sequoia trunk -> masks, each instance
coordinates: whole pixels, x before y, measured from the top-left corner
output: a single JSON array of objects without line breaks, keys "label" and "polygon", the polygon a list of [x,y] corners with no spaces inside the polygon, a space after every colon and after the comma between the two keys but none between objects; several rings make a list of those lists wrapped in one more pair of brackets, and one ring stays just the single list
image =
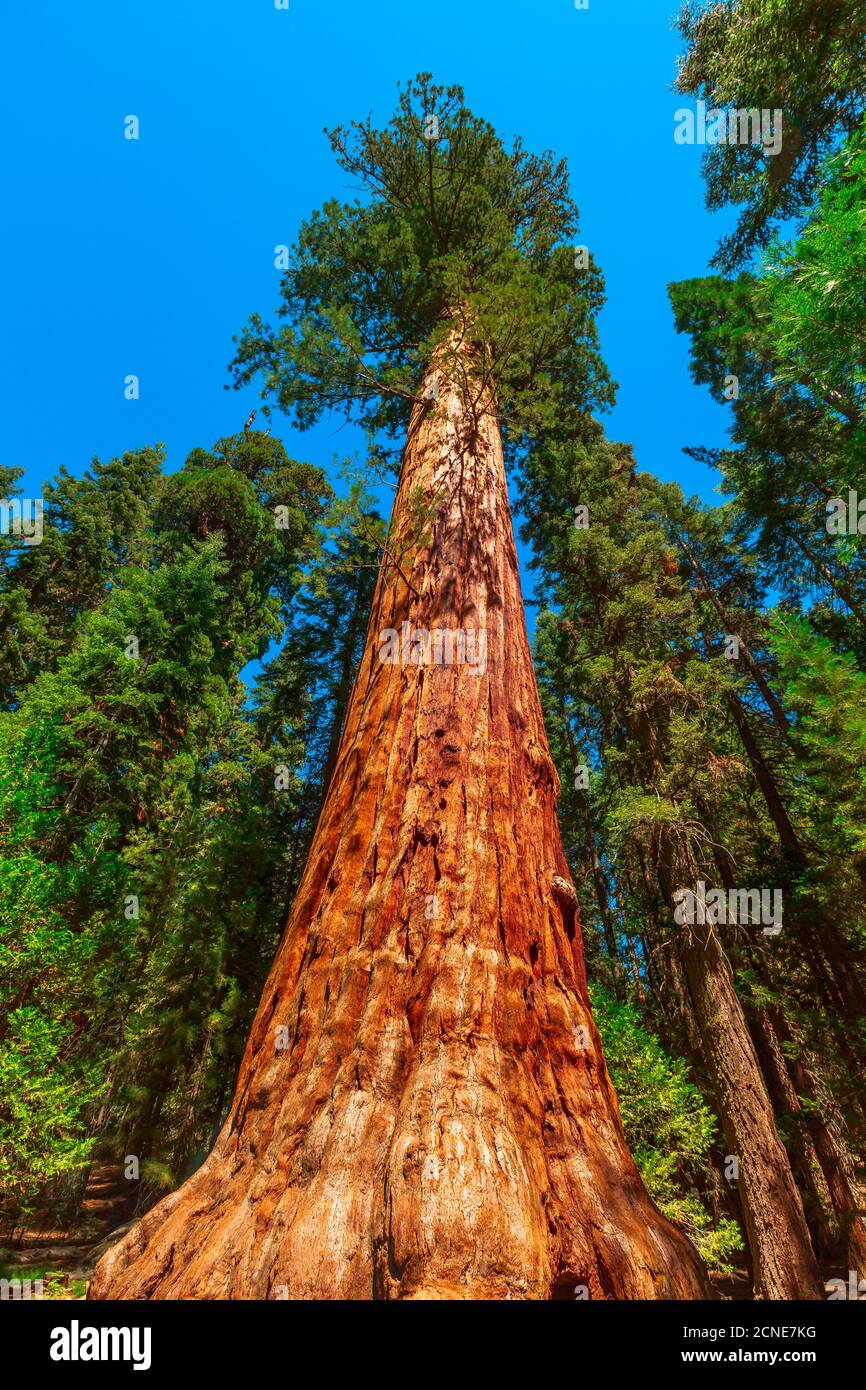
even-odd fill
[{"label": "sequoia trunk", "polygon": [[777,1133],[773,1112],[735,989],[731,970],[712,925],[708,923],[685,930],[680,947],[702,1036],[704,1053],[711,1070],[729,1156],[738,1158],[738,1188],[754,1269],[755,1297],[777,1299],[821,1299],[822,1288],[799,1193],[793,1179],[788,1158]]},{"label": "sequoia trunk", "polygon": [[[103,1257],[90,1289],[91,1298],[552,1298],[645,1298],[706,1296],[705,1278],[690,1242],[653,1207],[626,1147],[618,1109],[588,1005],[580,930],[554,813],[559,783],[547,747],[526,632],[498,426],[493,409],[474,409],[438,361],[425,384],[435,403],[414,408],[362,661],[348,710],[340,750],[301,884],[252,1029],[229,1117],[207,1162]],[[421,502],[434,512],[426,532],[417,530]]]},{"label": "sequoia trunk", "polygon": [[[823,1296],[820,1276],[802,1206],[788,1157],[777,1132],[773,1109],[736,989],[731,967],[711,920],[680,923],[674,945],[681,959],[700,1032],[702,1052],[713,1082],[729,1158],[737,1159],[737,1187],[753,1265],[755,1297],[772,1299],[817,1299]],[[699,870],[688,846],[663,826],[655,836],[657,871],[664,898],[672,903],[677,886],[697,881]]]}]

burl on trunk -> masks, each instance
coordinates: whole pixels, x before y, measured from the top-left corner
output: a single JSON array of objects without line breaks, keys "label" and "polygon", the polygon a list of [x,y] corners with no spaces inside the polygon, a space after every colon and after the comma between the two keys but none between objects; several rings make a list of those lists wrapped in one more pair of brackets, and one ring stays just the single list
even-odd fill
[{"label": "burl on trunk", "polygon": [[[100,1261],[90,1298],[312,1298],[541,1299],[582,1296],[623,1299],[706,1296],[705,1275],[691,1244],[653,1206],[627,1149],[615,1098],[588,1003],[579,921],[555,818],[558,781],[548,750],[525,624],[498,423],[490,401],[467,400],[472,372],[443,371],[441,355],[425,381],[432,402],[414,406],[386,551],[336,765],[304,874],[245,1052],[231,1113],[207,1161],[182,1187],[155,1207]],[[433,513],[426,535],[417,528],[421,499]]]}]

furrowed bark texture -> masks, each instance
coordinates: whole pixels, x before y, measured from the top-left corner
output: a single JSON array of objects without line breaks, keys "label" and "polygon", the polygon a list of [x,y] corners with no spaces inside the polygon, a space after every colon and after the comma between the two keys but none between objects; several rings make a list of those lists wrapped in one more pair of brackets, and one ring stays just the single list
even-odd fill
[{"label": "furrowed bark texture", "polygon": [[787,1155],[776,1130],[773,1109],[735,989],[731,968],[711,924],[688,928],[681,943],[684,965],[700,1028],[704,1054],[712,1076],[729,1153],[739,1159],[738,1191],[754,1267],[755,1298],[776,1299],[821,1299],[822,1286],[800,1198]]},{"label": "furrowed bark texture", "polygon": [[[706,1297],[703,1271],[690,1242],[653,1207],[631,1158],[588,1004],[579,923],[555,817],[558,780],[549,755],[527,637],[496,415],[472,412],[463,390],[443,378],[437,404],[414,409],[365,648],[335,768],[302,882],[252,1030],[230,1115],[206,1163],[103,1257],[89,1291],[90,1298],[307,1298],[542,1299],[573,1296],[579,1284],[594,1298]],[[380,633],[416,629],[486,633],[486,657],[447,664],[382,663]],[[412,517],[419,497],[437,508],[428,535],[414,544]],[[280,1027],[287,1029],[288,1049],[275,1047]]]},{"label": "furrowed bark texture", "polygon": [[[771,1299],[819,1299],[824,1295],[801,1199],[788,1156],[777,1131],[774,1111],[734,982],[733,971],[712,922],[680,923],[675,941],[699,1030],[701,1050],[715,1090],[728,1156],[738,1158],[737,1190],[752,1261],[755,1297]],[[688,842],[663,825],[655,835],[653,849],[659,883],[664,901],[674,902],[675,887],[696,882],[700,873]],[[728,867],[722,867],[721,877],[728,886],[733,886]]]}]

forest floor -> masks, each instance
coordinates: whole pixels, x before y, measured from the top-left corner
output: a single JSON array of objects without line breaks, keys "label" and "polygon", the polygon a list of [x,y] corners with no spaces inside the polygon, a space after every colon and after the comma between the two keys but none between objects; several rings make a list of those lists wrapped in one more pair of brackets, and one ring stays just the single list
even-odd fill
[{"label": "forest floor", "polygon": [[[82,1232],[26,1233],[14,1247],[0,1248],[0,1277],[33,1281],[43,1279],[43,1297],[55,1299],[83,1299],[94,1267],[106,1249],[128,1229],[131,1223],[127,1223],[97,1240],[82,1240]],[[716,1297],[723,1300],[748,1301],[752,1299],[751,1283],[744,1268],[732,1275],[710,1274],[710,1282]]]},{"label": "forest floor", "polygon": [[[49,1299],[72,1300],[85,1298],[87,1284],[100,1257],[134,1222],[135,1194],[119,1169],[96,1163],[89,1176],[79,1217],[73,1226],[62,1228],[49,1216],[33,1221],[30,1228],[14,1232],[4,1245],[0,1245],[0,1278],[23,1281],[22,1296],[27,1297],[26,1282],[42,1281],[41,1291],[29,1295]],[[710,1273],[710,1281],[715,1297],[727,1301],[752,1301],[752,1289],[748,1268],[744,1262],[730,1274]],[[828,1268],[823,1271],[826,1279],[839,1274],[840,1270]]]},{"label": "forest floor", "polygon": [[103,1252],[131,1226],[134,1196],[120,1169],[96,1163],[89,1176],[79,1217],[73,1226],[61,1228],[47,1216],[40,1222],[37,1218],[29,1228],[13,1232],[6,1244],[0,1246],[0,1278],[30,1282],[31,1291],[38,1280],[42,1282],[41,1297],[45,1299],[82,1299],[85,1295],[87,1282]]},{"label": "forest floor", "polygon": [[751,1301],[753,1296],[751,1281],[748,1270],[745,1265],[736,1269],[733,1274],[722,1274],[713,1272],[709,1274],[710,1283],[716,1297],[723,1300],[740,1301]]},{"label": "forest floor", "polygon": [[[109,1211],[91,1213],[76,1227],[67,1231],[35,1228],[21,1233],[14,1242],[0,1249],[0,1277],[24,1281],[42,1279],[42,1297],[48,1299],[72,1300],[85,1298],[87,1283],[101,1255],[133,1224],[128,1220],[118,1226],[105,1229]],[[710,1280],[716,1299],[749,1302],[753,1297],[747,1269],[743,1267],[730,1275],[710,1274]],[[95,1231],[98,1220],[101,1228]]]},{"label": "forest floor", "polygon": [[[87,1284],[101,1255],[128,1227],[129,1223],[96,1239],[81,1228],[70,1231],[26,1231],[12,1243],[0,1248],[0,1278],[23,1282],[22,1297],[27,1298],[27,1280],[32,1291],[37,1280],[42,1282],[41,1297],[45,1299],[84,1299]],[[28,1296],[40,1297],[35,1290]]]}]

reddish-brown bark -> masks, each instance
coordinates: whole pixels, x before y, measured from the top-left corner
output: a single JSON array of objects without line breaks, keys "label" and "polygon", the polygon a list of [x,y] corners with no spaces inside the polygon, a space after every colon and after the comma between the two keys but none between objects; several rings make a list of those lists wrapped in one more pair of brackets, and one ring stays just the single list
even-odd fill
[{"label": "reddish-brown bark", "polygon": [[[705,1297],[704,1274],[691,1244],[653,1207],[627,1149],[615,1098],[588,1005],[579,922],[556,822],[557,777],[549,755],[527,639],[498,425],[493,412],[473,412],[458,387],[442,379],[437,404],[414,409],[362,663],[351,699],[337,763],[290,920],[270,974],[242,1063],[233,1108],[210,1156],[183,1187],[163,1200],[101,1261],[89,1292],[94,1298],[571,1298],[582,1284],[592,1298]],[[381,663],[379,634],[403,625],[486,633],[486,667]],[[437,507],[431,536],[413,541],[414,501],[421,496]],[[280,1026],[288,1029],[289,1050],[274,1047]]]},{"label": "reddish-brown bark", "polygon": [[738,1159],[737,1182],[746,1234],[752,1256],[755,1297],[777,1299],[819,1299],[823,1290],[799,1194],[786,1153],[777,1132],[773,1109],[735,989],[731,968],[711,923],[684,929],[678,942],[701,1034],[702,1048],[712,1076],[729,1155]]},{"label": "reddish-brown bark", "polygon": [[[777,1130],[773,1107],[735,985],[732,968],[712,922],[679,923],[675,940],[699,1032],[701,1048],[715,1091],[728,1157],[738,1160],[737,1189],[752,1262],[755,1297],[772,1299],[817,1299],[822,1297],[822,1284],[801,1200],[788,1157]],[[659,883],[665,900],[674,902],[675,885],[695,883],[700,873],[687,837],[673,832],[662,822],[652,840]],[[733,887],[729,864],[721,853],[717,860],[722,881]],[[648,744],[648,730],[644,728],[644,744]]]}]

